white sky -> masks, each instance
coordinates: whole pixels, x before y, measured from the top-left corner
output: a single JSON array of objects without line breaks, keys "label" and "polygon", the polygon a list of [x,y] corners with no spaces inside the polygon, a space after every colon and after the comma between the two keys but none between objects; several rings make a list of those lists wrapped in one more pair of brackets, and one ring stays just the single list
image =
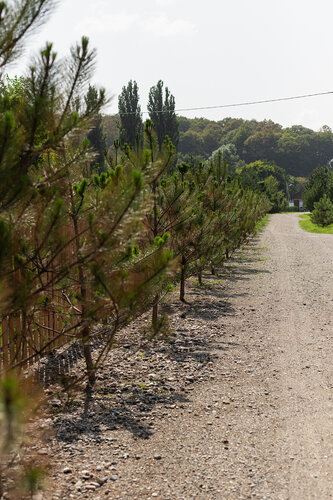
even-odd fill
[{"label": "white sky", "polygon": [[[144,111],[149,90],[161,78],[175,96],[177,108],[211,106],[253,100],[258,100],[333,90],[333,67],[332,32],[333,0],[84,0],[60,0],[56,11],[41,31],[30,40],[27,52],[30,57],[46,41],[52,41],[59,55],[65,55],[71,45],[83,35],[89,36],[91,43],[98,51],[98,63],[93,82],[106,88],[114,97],[108,112],[117,112],[117,95],[131,78],[137,81],[141,97],[141,106]],[[182,113],[188,117],[201,116],[216,120],[229,116],[260,120],[271,119],[284,125],[301,124],[317,130],[325,123],[333,128],[333,94],[294,102],[266,104],[247,107]],[[12,69],[11,74],[23,71],[21,67]]]}]

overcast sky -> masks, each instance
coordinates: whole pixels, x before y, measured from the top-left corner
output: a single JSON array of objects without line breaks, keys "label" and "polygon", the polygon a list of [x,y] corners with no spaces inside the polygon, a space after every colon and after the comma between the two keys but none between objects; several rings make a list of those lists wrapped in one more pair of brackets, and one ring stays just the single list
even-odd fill
[{"label": "overcast sky", "polygon": [[[176,108],[222,105],[230,103],[275,98],[333,90],[333,0],[94,0],[59,0],[59,4],[51,18],[40,32],[28,43],[27,52],[31,56],[46,40],[52,41],[60,56],[66,54],[69,47],[83,35],[89,36],[91,43],[98,50],[98,64],[93,83],[106,87],[113,100],[108,112],[117,112],[117,95],[130,79],[136,80],[140,90],[142,110],[146,110],[146,102],[150,87],[162,79],[176,98]],[[333,95],[311,98],[293,102],[265,104],[246,107],[180,113],[188,117],[201,116],[216,120],[229,116],[260,120],[271,119],[284,125],[301,124],[317,130],[325,123],[333,128]],[[11,71],[21,72],[21,66]]]}]

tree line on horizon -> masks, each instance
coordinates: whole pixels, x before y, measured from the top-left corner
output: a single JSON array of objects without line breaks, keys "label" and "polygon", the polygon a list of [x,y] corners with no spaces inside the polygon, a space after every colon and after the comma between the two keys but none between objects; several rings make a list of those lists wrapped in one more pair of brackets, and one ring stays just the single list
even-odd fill
[{"label": "tree line on horizon", "polygon": [[[150,89],[147,106],[150,118],[154,123],[160,148],[164,137],[168,134],[177,150],[175,164],[186,163],[195,167],[221,154],[223,162],[228,164],[229,174],[238,178],[242,185],[267,196],[271,204],[271,212],[277,212],[286,209],[294,194],[304,190],[307,179],[316,168],[325,167],[329,168],[333,155],[333,134],[329,126],[324,126],[317,132],[299,125],[284,128],[270,120],[260,121],[228,118],[218,121],[214,121],[203,118],[188,118],[175,115],[175,98],[161,80]],[[118,114],[114,116],[107,115],[101,116],[99,137],[103,137],[105,149],[117,155],[126,144],[135,149],[142,145],[143,137],[143,126],[139,90],[136,81],[131,81],[123,87],[118,99]],[[313,207],[313,202],[307,197],[309,207]],[[313,201],[320,200],[316,195]]]},{"label": "tree line on horizon", "polygon": [[317,132],[300,125],[296,125],[289,127],[283,127],[279,124],[269,120],[260,121],[228,118],[215,122],[200,118],[191,119],[179,116],[180,134],[179,152],[183,155],[188,155],[192,144],[196,143],[198,154],[209,155],[211,151],[223,145],[233,144],[241,160],[247,164],[259,160],[272,162],[285,170],[287,174],[297,177],[308,177],[317,166],[326,166],[333,157],[333,132],[328,126],[324,126]]},{"label": "tree line on horizon", "polygon": [[[246,164],[252,163],[259,160],[272,163],[284,169],[287,174],[296,177],[307,178],[316,167],[328,165],[333,157],[333,132],[326,124],[318,131],[299,125],[284,127],[270,120],[263,121],[238,119],[228,117],[218,121],[211,120],[204,118],[189,118],[175,115],[175,99],[166,86],[163,90],[163,82],[159,81],[150,91],[148,101],[148,112],[155,125],[158,134],[160,129],[160,142],[164,132],[170,136],[177,148],[178,156],[178,162],[205,161],[211,156],[213,152],[222,146],[233,145],[240,160]],[[119,139],[121,144],[128,143],[133,145],[142,132],[142,117],[138,85],[135,81],[131,81],[123,88],[118,100],[118,114],[114,116],[107,115],[103,116],[106,149],[112,148],[115,140]]]},{"label": "tree line on horizon", "polygon": [[[272,213],[287,209],[289,199],[304,186],[305,179],[292,176],[288,174],[271,160],[258,160],[248,164],[239,156],[236,146],[232,143],[223,144],[211,153],[207,159],[205,155],[187,154],[183,155],[179,150],[179,119],[175,113],[175,99],[163,82],[160,81],[150,89],[148,106],[150,117],[157,135],[158,145],[161,150],[164,138],[168,136],[176,148],[176,154],[174,158],[174,166],[185,162],[193,168],[198,168],[200,164],[214,160],[220,154],[222,162],[228,165],[229,175],[238,179],[244,188],[249,188],[269,198]],[[91,167],[100,172],[105,169],[105,160],[107,156],[116,163],[123,150],[129,147],[138,152],[144,141],[142,116],[137,83],[130,80],[127,86],[124,86],[118,99],[119,113],[118,120],[114,123],[113,132],[116,138],[112,142],[106,138],[103,129],[103,120],[110,125],[112,117],[99,116],[94,127],[88,134],[88,138],[98,154]],[[85,103],[93,102],[97,95],[97,89],[89,86],[88,94],[85,98]],[[211,142],[211,148],[218,143]]]}]

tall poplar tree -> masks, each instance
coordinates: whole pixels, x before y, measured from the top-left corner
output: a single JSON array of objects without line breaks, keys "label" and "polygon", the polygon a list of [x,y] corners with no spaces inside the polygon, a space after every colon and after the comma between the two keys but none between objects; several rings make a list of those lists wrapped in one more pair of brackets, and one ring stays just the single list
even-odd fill
[{"label": "tall poplar tree", "polygon": [[141,144],[142,140],[142,134],[143,130],[141,108],[139,104],[139,95],[137,82],[130,80],[128,84],[122,88],[122,91],[118,99],[118,105],[120,120],[120,132],[119,137],[122,144],[126,143],[133,147],[137,144]]},{"label": "tall poplar tree", "polygon": [[154,128],[156,132],[160,149],[166,136],[170,138],[173,144],[177,147],[179,140],[179,127],[177,117],[175,111],[175,99],[166,86],[163,93],[164,82],[160,79],[157,84],[150,89],[147,106],[150,118],[154,124]]},{"label": "tall poplar tree", "polygon": [[[90,166],[93,168],[95,167],[100,172],[104,170],[105,159],[106,141],[105,135],[103,130],[102,115],[98,112],[95,117],[92,121],[91,128],[89,132],[87,137],[93,150],[95,154]],[[88,92],[85,97],[85,103],[88,113],[91,109],[95,109],[97,104],[99,100],[99,93],[98,89],[94,86],[89,84]]]}]

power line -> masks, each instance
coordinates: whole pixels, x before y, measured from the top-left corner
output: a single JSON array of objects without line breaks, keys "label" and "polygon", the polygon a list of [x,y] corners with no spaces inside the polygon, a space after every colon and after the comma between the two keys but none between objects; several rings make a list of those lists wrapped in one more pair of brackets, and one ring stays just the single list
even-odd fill
[{"label": "power line", "polygon": [[309,94],[295,96],[279,98],[263,100],[237,103],[214,106],[199,107],[193,108],[183,108],[174,111],[178,112],[189,111],[204,110],[213,109],[226,108],[252,105],[277,102],[294,100],[326,95],[333,94],[333,91],[329,91],[327,92],[323,92],[319,93]]},{"label": "power line", "polygon": [[[175,113],[178,113],[188,111],[194,111],[215,109],[230,108],[235,107],[248,106],[252,105],[270,103],[302,99],[333,94],[333,91],[324,92],[309,94],[299,95],[295,96],[278,98],[262,100],[244,102],[229,104],[209,106],[186,108],[175,109]],[[158,110],[153,113],[165,113],[170,112],[163,110]],[[120,114],[127,115],[136,114],[136,112],[128,112]],[[148,110],[143,112],[143,114],[149,114]]]}]

